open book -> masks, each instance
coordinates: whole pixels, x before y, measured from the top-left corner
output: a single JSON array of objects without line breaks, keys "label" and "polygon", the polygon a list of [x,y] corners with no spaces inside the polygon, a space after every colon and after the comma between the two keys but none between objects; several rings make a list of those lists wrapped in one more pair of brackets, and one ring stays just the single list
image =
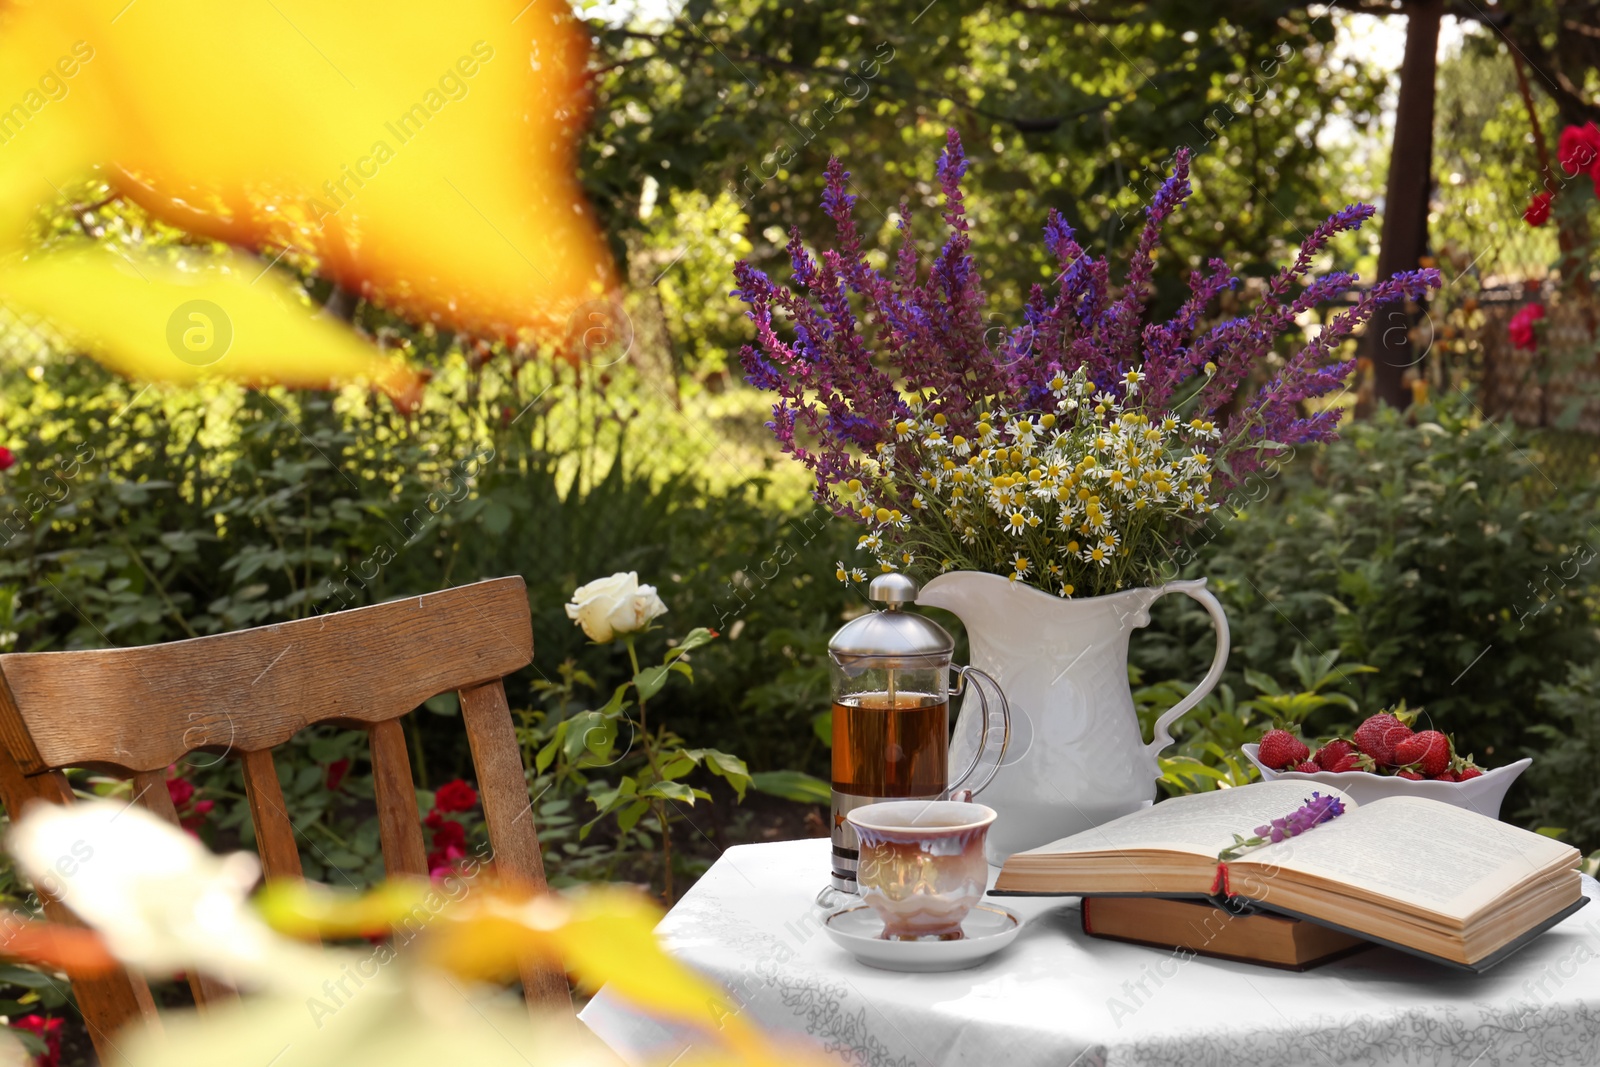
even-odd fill
[{"label": "open book", "polygon": [[[1340,791],[1318,784],[1316,790],[1343,798],[1346,813],[1301,835],[1251,850],[1226,864],[1230,903],[1314,921],[1358,936],[1474,970],[1484,970],[1586,902],[1581,892],[1578,849],[1446,803],[1413,797],[1390,797],[1358,806]],[[1220,895],[1217,854],[1259,826],[1298,808],[1310,794],[1307,782],[1276,781],[1176,798],[1007,859],[995,885],[995,894],[1204,897]]]}]

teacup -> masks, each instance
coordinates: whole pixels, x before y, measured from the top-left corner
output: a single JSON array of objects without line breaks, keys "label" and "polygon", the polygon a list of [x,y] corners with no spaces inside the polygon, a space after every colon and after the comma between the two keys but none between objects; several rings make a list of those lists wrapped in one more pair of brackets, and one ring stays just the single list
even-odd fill
[{"label": "teacup", "polygon": [[961,923],[984,894],[989,878],[984,851],[985,838],[997,812],[983,805],[957,801],[911,800],[868,804],[850,811],[847,817],[860,840],[860,857],[857,880],[861,897],[885,921],[884,940],[907,940],[919,938],[961,939]]}]

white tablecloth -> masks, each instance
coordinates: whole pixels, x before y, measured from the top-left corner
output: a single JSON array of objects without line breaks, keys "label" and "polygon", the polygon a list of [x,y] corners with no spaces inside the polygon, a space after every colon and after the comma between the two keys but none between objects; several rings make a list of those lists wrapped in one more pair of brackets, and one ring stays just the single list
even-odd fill
[{"label": "white tablecloth", "polygon": [[[671,951],[725,985],[745,1013],[767,1028],[802,1033],[853,1067],[1088,1067],[1092,1065],[1449,1065],[1479,1067],[1600,1064],[1600,903],[1590,905],[1485,975],[1457,972],[1379,947],[1311,971],[1295,973],[1085,937],[1076,898],[1001,898],[1027,925],[1006,951],[970,971],[907,975],[862,966],[825,936],[812,900],[828,878],[828,840],[807,840],[729,848],[661,923],[660,932]],[[636,1014],[602,990],[580,1016],[604,1041],[631,1063],[671,1064],[693,1040]],[[1595,882],[1585,878],[1585,892],[1597,896]]]}]

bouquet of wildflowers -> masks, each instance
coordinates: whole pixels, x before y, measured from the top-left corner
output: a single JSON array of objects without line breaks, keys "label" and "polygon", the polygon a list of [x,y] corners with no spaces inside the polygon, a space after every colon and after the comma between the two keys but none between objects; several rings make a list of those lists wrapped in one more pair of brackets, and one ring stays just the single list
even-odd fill
[{"label": "bouquet of wildflowers", "polygon": [[[1331,360],[1336,349],[1384,302],[1421,296],[1440,282],[1435,269],[1400,273],[1362,292],[1251,397],[1238,396],[1252,366],[1309,310],[1358,287],[1356,275],[1336,271],[1308,279],[1313,260],[1336,234],[1357,228],[1374,213],[1367,204],[1344,208],[1307,236],[1294,262],[1268,281],[1254,310],[1201,329],[1208,307],[1237,281],[1220,259],[1190,274],[1190,296],[1167,322],[1145,322],[1145,302],[1163,223],[1190,193],[1186,150],[1146,211],[1147,220],[1120,291],[1112,289],[1108,260],[1087,255],[1064,220],[1052,211],[1043,236],[1060,269],[1050,283],[1033,286],[1021,322],[993,346],[985,335],[984,296],[972,258],[960,182],[967,166],[953,129],[937,169],[950,235],[924,275],[904,204],[900,212],[901,243],[888,276],[866,263],[844,171],[836,158],[829,163],[823,206],[836,225],[838,246],[815,257],[791,234],[792,284],[781,288],[746,261],[736,265],[737,294],[749,305],[757,341],[740,352],[750,383],[778,394],[769,424],[783,449],[815,474],[815,498],[866,527],[859,544],[885,570],[980,569],[1070,596],[1096,595],[1153,581],[1183,535],[1217,507],[1216,494],[1285,446],[1335,437],[1342,409],[1304,410],[1305,402],[1342,388],[1354,364]],[[840,580],[864,578],[864,571],[840,564]]]}]

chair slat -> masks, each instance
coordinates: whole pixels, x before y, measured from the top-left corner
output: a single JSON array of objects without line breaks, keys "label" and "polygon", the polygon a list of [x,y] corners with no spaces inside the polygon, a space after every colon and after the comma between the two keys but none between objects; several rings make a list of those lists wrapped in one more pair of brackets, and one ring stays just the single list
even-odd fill
[{"label": "chair slat", "polygon": [[[121,966],[112,971],[94,978],[74,977],[72,984],[77,1003],[101,1062],[112,1063],[119,1053],[113,1035],[126,1024],[139,1022],[159,1028],[160,1024],[149,988],[143,977]],[[0,797],[12,818],[16,818],[30,803],[43,802],[59,804],[72,803],[72,791],[64,775],[54,772],[25,777],[9,750],[0,745]],[[47,920],[80,928],[84,924],[58,899],[41,891],[39,894]],[[0,690],[4,690],[4,677],[0,674]]]},{"label": "chair slat", "polygon": [[369,742],[382,850],[388,877],[426,877],[428,873],[422,831],[418,816],[414,783],[403,728],[398,720],[389,720],[373,725],[369,730]]},{"label": "chair slat", "polygon": [[[132,778],[133,800],[143,808],[172,825],[182,827],[166,782],[166,771],[142,772]],[[190,971],[186,977],[196,1004],[203,1011],[212,1005],[237,999],[237,993],[231,986],[198,972]]]},{"label": "chair slat", "polygon": [[303,874],[292,823],[288,816],[272,753],[269,749],[244,753],[241,763],[259,853],[265,875],[268,879],[300,879]]},{"label": "chair slat", "polygon": [[[499,679],[459,691],[463,719],[479,781],[479,787],[497,874],[504,880],[516,882],[542,892],[547,885],[519,744],[511,720],[503,683]],[[530,960],[522,966],[522,982],[530,1007],[571,1010],[572,1000],[566,977],[561,971]]]},{"label": "chair slat", "polygon": [[403,716],[434,695],[506,676],[528,665],[533,651],[524,580],[512,576],[377,605],[246,630],[144,647],[0,655],[0,663],[17,697],[12,707],[0,700],[0,736],[27,774],[71,765],[122,774],[162,770],[196,749],[251,752],[273,748],[313,723],[337,721],[360,726]]}]

